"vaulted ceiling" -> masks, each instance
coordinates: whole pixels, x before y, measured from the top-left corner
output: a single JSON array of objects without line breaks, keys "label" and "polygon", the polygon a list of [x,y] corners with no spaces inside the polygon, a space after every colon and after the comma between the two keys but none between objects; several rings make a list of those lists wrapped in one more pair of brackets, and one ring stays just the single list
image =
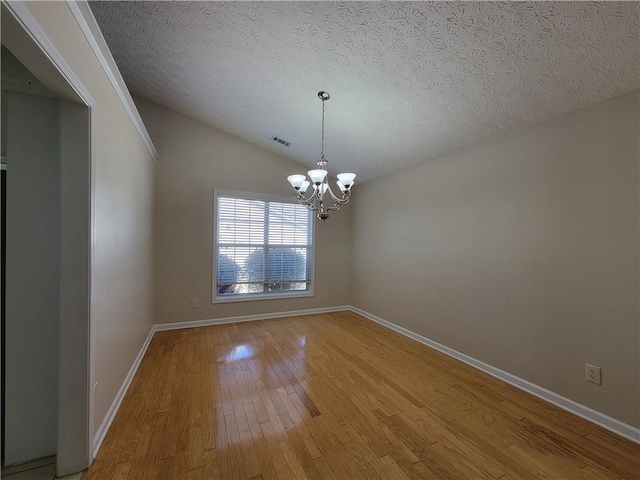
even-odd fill
[{"label": "vaulted ceiling", "polygon": [[[321,103],[315,94],[326,89],[332,96],[326,107],[326,153],[331,172],[354,171],[362,182],[397,169],[429,160],[484,137],[560,115],[639,88],[640,3],[632,2],[315,2],[91,2],[91,6],[129,89],[134,93],[312,167],[319,156]],[[289,149],[271,140],[273,134],[293,143]]]}]

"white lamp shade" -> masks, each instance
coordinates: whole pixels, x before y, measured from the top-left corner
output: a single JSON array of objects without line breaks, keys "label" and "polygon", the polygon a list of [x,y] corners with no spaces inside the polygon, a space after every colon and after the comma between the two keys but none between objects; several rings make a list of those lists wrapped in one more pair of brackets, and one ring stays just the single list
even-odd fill
[{"label": "white lamp shade", "polygon": [[342,193],[344,193],[348,190],[346,186],[344,184],[343,185],[339,179],[337,182],[336,182],[338,186]]},{"label": "white lamp shade", "polygon": [[310,185],[310,182],[306,180],[304,180],[299,190],[301,193],[305,193]]},{"label": "white lamp shade", "polygon": [[350,173],[342,173],[337,175],[337,179],[346,187],[349,188],[354,182],[354,180],[356,176],[356,174]]},{"label": "white lamp shade", "polygon": [[299,174],[295,174],[287,177],[288,180],[293,188],[297,190],[302,186],[306,179],[307,178],[303,175]]},{"label": "white lamp shade", "polygon": [[308,174],[312,181],[316,184],[321,184],[327,174],[326,170],[319,169],[315,169],[313,170],[308,171]]}]

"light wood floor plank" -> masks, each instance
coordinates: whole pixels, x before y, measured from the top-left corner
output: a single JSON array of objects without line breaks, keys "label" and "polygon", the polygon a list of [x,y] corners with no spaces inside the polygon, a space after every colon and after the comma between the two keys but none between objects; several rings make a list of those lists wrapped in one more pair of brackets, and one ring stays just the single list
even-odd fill
[{"label": "light wood floor plank", "polygon": [[398,480],[439,479],[463,480],[568,479],[640,479],[640,447],[481,372],[349,312],[336,313],[160,332],[154,337],[98,455],[82,480],[125,479],[213,480],[362,479]]}]

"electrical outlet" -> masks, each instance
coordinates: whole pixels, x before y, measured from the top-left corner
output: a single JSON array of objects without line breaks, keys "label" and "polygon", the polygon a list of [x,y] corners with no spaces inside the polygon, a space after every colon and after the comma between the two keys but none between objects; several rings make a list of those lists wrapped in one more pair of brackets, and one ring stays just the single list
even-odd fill
[{"label": "electrical outlet", "polygon": [[593,383],[600,385],[601,383],[601,368],[592,365],[586,364],[586,380]]},{"label": "electrical outlet", "polygon": [[192,299],[191,302],[191,307],[193,308],[197,308],[199,307],[199,303],[198,299]]}]

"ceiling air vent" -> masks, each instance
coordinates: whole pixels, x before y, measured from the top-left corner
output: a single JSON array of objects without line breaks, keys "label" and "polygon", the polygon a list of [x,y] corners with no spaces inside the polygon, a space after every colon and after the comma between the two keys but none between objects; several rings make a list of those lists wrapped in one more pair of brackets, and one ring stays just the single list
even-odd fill
[{"label": "ceiling air vent", "polygon": [[274,141],[287,147],[289,147],[292,145],[291,142],[289,142],[281,138],[276,136],[272,136],[271,139]]}]

